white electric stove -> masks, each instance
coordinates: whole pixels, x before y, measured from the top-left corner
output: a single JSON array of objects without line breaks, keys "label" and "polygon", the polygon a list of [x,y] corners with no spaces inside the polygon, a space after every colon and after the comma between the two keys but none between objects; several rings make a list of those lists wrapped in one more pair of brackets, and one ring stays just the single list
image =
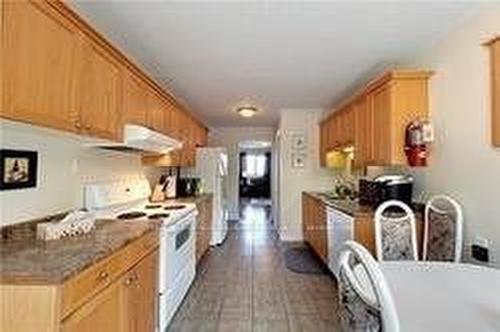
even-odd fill
[{"label": "white electric stove", "polygon": [[126,222],[133,222],[138,220],[151,219],[161,220],[162,224],[160,231],[159,267],[159,295],[158,330],[164,332],[187,292],[195,277],[195,266],[196,262],[195,255],[196,221],[197,212],[195,204],[185,203],[152,203],[148,201],[151,191],[148,181],[143,179],[119,182],[101,183],[87,185],[84,192],[85,208],[93,212],[97,218],[109,218],[122,220]]}]

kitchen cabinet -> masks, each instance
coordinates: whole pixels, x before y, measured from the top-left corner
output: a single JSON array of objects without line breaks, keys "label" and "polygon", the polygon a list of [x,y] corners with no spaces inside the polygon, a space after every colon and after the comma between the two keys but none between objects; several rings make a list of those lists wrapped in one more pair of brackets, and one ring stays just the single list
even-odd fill
[{"label": "kitchen cabinet", "polygon": [[197,216],[196,239],[196,260],[198,263],[210,247],[210,243],[212,232],[212,209],[213,199],[211,194],[207,197],[202,199],[197,203],[198,216]]},{"label": "kitchen cabinet", "polygon": [[157,300],[158,256],[158,248],[159,236],[158,229],[153,229],[134,239],[128,244],[66,279],[53,281],[46,283],[42,280],[35,283],[6,284],[5,280],[0,286],[0,303],[9,303],[8,307],[2,307],[3,317],[0,321],[0,330],[5,331],[18,331],[29,332],[34,331],[91,332],[151,332],[155,330]]},{"label": "kitchen cabinet", "polygon": [[390,88],[388,84],[385,84],[369,93],[367,97],[369,102],[369,106],[373,111],[374,116],[372,120],[373,122],[372,128],[373,132],[374,155],[373,160],[374,164],[379,165],[390,164],[392,147],[391,144],[397,144],[391,141],[391,115],[390,111],[391,109]]},{"label": "kitchen cabinet", "polygon": [[[2,84],[0,117],[82,135],[120,141],[124,124],[131,123],[148,126],[160,132],[192,142],[191,132],[182,127],[191,123],[176,124],[177,116],[183,117],[188,112],[169,92],[163,89],[153,80],[85,22],[61,1],[42,0],[38,1],[2,1],[1,57],[2,61]],[[192,157],[188,154],[185,159],[192,163]],[[190,121],[200,123],[190,116]],[[191,149],[194,144],[187,144]]]},{"label": "kitchen cabinet", "polygon": [[157,277],[158,273],[156,267],[158,259],[158,250],[150,254],[124,275],[114,282],[64,321],[61,326],[61,332],[68,332],[122,331],[131,332],[154,331],[156,318],[154,314],[156,307]]},{"label": "kitchen cabinet", "polygon": [[132,332],[155,331],[155,327],[157,319],[156,312],[157,312],[158,276],[157,263],[158,265],[158,250],[155,250],[140,262],[130,271],[126,275],[121,286],[124,293],[124,302],[127,321],[128,331]]},{"label": "kitchen cabinet", "polygon": [[145,84],[135,75],[129,72],[125,71],[123,79],[123,105],[124,111],[123,118],[125,123],[147,126],[148,124],[147,120],[148,106],[148,95]]},{"label": "kitchen cabinet", "polygon": [[355,128],[354,143],[355,148],[354,159],[354,166],[359,168],[365,165],[374,164],[374,153],[375,148],[374,143],[373,113],[373,109],[368,104],[368,98],[363,95],[354,101]]},{"label": "kitchen cabinet", "polygon": [[123,286],[124,278],[121,278],[107,288],[71,316],[61,324],[61,332],[80,332],[111,331],[127,331],[125,311],[125,306],[123,300]]},{"label": "kitchen cabinet", "polygon": [[79,118],[75,97],[76,87],[76,76],[80,37],[78,28],[73,22],[43,3],[23,1],[2,1],[3,11],[2,42],[2,57],[3,61],[2,70],[3,77],[2,88],[2,107],[0,114],[4,118],[72,132],[78,132]]},{"label": "kitchen cabinet", "polygon": [[303,193],[302,200],[303,217],[302,221],[304,241],[308,243],[318,256],[327,264],[328,262],[327,224],[326,208],[320,201],[313,197]]},{"label": "kitchen cabinet", "polygon": [[79,111],[81,122],[81,130],[87,135],[102,138],[116,140],[120,140],[123,127],[122,123],[121,90],[122,86],[121,77],[121,69],[119,63],[105,51],[105,49],[83,37],[82,46],[83,50],[79,53],[82,57],[82,66],[77,78],[79,83],[78,90]]},{"label": "kitchen cabinet", "polygon": [[147,94],[147,126],[152,129],[158,132],[162,133],[167,134],[170,124],[170,111],[167,104],[156,93],[150,89]]},{"label": "kitchen cabinet", "polygon": [[372,82],[342,103],[335,112],[320,122],[321,139],[320,146],[323,147],[321,160],[325,159],[324,154],[332,150],[341,150],[347,146],[354,145],[354,165],[358,167],[371,166],[407,165],[406,158],[404,151],[405,130],[407,125],[415,119],[428,117],[429,112],[428,97],[428,81],[432,72],[424,71],[411,71],[399,70],[389,72]]},{"label": "kitchen cabinet", "polygon": [[492,144],[496,147],[500,147],[500,37],[496,37],[496,38],[490,41],[486,44],[490,49],[490,65],[491,67],[490,72],[491,96],[492,137]]}]

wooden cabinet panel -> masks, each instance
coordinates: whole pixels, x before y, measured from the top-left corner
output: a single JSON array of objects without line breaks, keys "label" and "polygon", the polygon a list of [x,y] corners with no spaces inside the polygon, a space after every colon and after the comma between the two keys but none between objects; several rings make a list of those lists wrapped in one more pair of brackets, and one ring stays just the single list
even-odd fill
[{"label": "wooden cabinet panel", "polygon": [[134,124],[147,126],[148,95],[147,94],[146,87],[143,82],[132,73],[125,73],[123,81],[124,86],[123,91],[124,123]]},{"label": "wooden cabinet panel", "polygon": [[197,205],[198,213],[198,220],[196,234],[196,259],[198,263],[210,246],[210,243],[212,231],[212,197],[208,198],[210,199],[205,199]]},{"label": "wooden cabinet panel", "polygon": [[391,143],[392,145],[391,136],[391,105],[390,86],[386,84],[372,92],[368,96],[373,113],[373,129],[374,133],[373,137],[375,146],[374,153],[374,162],[378,165],[391,165]]},{"label": "wooden cabinet panel", "polygon": [[365,165],[373,163],[374,153],[373,123],[372,110],[368,104],[368,97],[362,96],[354,102],[355,126],[355,140],[354,138],[355,152],[354,156],[355,158],[354,163],[356,167],[361,167]]},{"label": "wooden cabinet panel", "polygon": [[490,77],[491,83],[491,96],[492,118],[492,142],[495,147],[500,147],[500,37],[498,37],[488,43],[490,50],[490,59],[491,73]]},{"label": "wooden cabinet panel", "polygon": [[58,129],[74,132],[79,130],[75,125],[78,120],[74,94],[76,90],[75,81],[79,37],[77,27],[70,21],[44,3],[24,1],[2,1],[4,23],[2,31],[2,55],[3,59],[2,72],[3,76],[2,91],[3,100],[1,113],[2,117]]},{"label": "wooden cabinet panel", "polygon": [[128,331],[127,321],[125,313],[126,307],[126,303],[123,296],[123,288],[122,283],[124,278],[120,278],[119,280],[113,283],[107,288],[101,292],[72,315],[62,322],[61,332],[117,332]]},{"label": "wooden cabinet panel", "polygon": [[326,208],[323,203],[306,194],[303,194],[302,199],[302,224],[304,241],[310,245],[319,257],[321,257],[326,264],[328,261],[327,224]]},{"label": "wooden cabinet panel", "polygon": [[147,94],[147,123],[148,127],[158,132],[162,133],[166,131],[166,125],[169,120],[167,112],[164,111],[164,103],[156,93],[150,89],[148,89]]},{"label": "wooden cabinet panel", "polygon": [[126,275],[122,283],[122,287],[124,287],[124,306],[126,315],[128,331],[133,332],[153,332],[155,329],[156,318],[158,291],[157,285],[158,283],[158,249],[145,258],[130,271]]},{"label": "wooden cabinet panel", "polygon": [[79,106],[83,133],[96,137],[117,140],[121,137],[122,127],[121,89],[122,85],[121,80],[121,69],[119,63],[113,58],[103,49],[86,38],[82,39],[82,62],[81,69],[79,73],[79,86],[78,90],[79,96]]}]

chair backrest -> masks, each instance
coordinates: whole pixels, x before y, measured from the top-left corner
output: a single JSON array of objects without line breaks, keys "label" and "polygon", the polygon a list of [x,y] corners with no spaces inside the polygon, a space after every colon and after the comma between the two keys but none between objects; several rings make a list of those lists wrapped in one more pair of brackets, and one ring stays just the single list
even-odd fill
[{"label": "chair backrest", "polygon": [[415,215],[408,205],[402,202],[394,200],[390,200],[381,204],[377,209],[375,213],[375,239],[377,259],[380,261],[388,260],[418,260],[418,254],[416,234]]},{"label": "chair backrest", "polygon": [[430,198],[426,205],[425,211],[423,257],[424,260],[440,261],[447,261],[460,262],[462,252],[463,220],[463,216],[462,209],[458,202],[446,195],[437,195]]},{"label": "chair backrest", "polygon": [[344,331],[372,331],[399,332],[399,321],[395,305],[389,288],[385,278],[378,265],[369,252],[361,245],[353,241],[347,241],[344,244],[339,257],[339,314],[342,327]]}]

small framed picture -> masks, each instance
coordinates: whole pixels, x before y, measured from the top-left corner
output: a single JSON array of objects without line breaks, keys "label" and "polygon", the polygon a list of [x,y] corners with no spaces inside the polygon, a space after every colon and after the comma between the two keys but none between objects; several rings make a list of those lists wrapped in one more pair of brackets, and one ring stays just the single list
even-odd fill
[{"label": "small framed picture", "polygon": [[293,133],[292,136],[292,149],[295,151],[305,150],[307,146],[306,137],[304,133]]},{"label": "small framed picture", "polygon": [[7,149],[0,149],[0,190],[9,190],[27,188],[36,187],[37,183],[37,170],[38,154],[34,151],[13,150]]},{"label": "small framed picture", "polygon": [[306,154],[302,153],[295,153],[293,154],[292,155],[292,168],[297,169],[301,169],[305,167],[306,158]]}]

